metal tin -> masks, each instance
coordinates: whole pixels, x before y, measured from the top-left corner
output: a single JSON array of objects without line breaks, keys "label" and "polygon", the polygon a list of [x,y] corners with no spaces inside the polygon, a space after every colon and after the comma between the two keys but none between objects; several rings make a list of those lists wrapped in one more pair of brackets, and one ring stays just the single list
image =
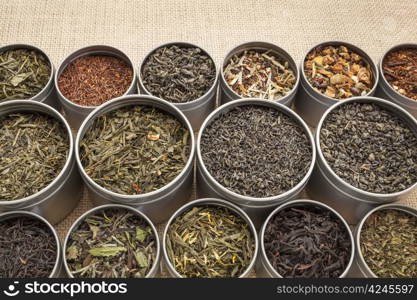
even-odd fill
[{"label": "metal tin", "polygon": [[369,192],[359,189],[351,185],[339,177],[331,168],[324,157],[320,145],[320,132],[324,121],[329,114],[340,106],[354,102],[361,103],[374,103],[393,113],[406,122],[417,136],[417,121],[409,113],[399,106],[391,102],[381,99],[373,97],[357,97],[337,103],[327,110],[322,117],[317,128],[315,139],[318,154],[316,164],[310,181],[307,186],[307,191],[313,199],[318,199],[334,208],[341,213],[344,218],[351,224],[355,224],[360,221],[364,214],[376,206],[400,200],[405,198],[417,187],[417,182],[410,187],[400,192],[385,194],[381,194]]},{"label": "metal tin", "polygon": [[61,114],[54,109],[47,105],[42,103],[29,100],[12,100],[0,104],[0,116],[16,112],[37,112],[46,114],[60,121],[63,125],[68,134],[69,146],[67,161],[58,175],[50,184],[35,194],[21,199],[8,201],[0,201],[0,212],[19,210],[31,211],[42,216],[54,225],[64,219],[77,205],[82,195],[82,184],[75,161],[74,154],[74,142],[71,130],[68,124]]},{"label": "metal tin", "polygon": [[66,275],[70,278],[74,278],[74,276],[72,275],[67,263],[66,255],[70,234],[76,230],[86,218],[97,213],[102,210],[109,209],[121,209],[133,212],[136,215],[144,219],[151,228],[155,236],[156,250],[156,256],[153,265],[145,277],[146,278],[150,278],[157,277],[159,270],[161,254],[161,248],[157,230],[155,226],[152,222],[146,215],[134,208],[129,206],[117,204],[108,204],[93,208],[89,210],[80,216],[71,226],[66,235],[64,240],[62,258],[63,256],[63,263]]},{"label": "metal tin", "polygon": [[254,267],[257,257],[258,250],[259,246],[257,234],[255,227],[248,215],[239,207],[227,201],[219,199],[211,198],[204,198],[191,201],[178,209],[171,217],[167,223],[164,230],[162,242],[162,247],[164,262],[168,272],[171,277],[178,278],[184,278],[175,268],[172,264],[168,257],[166,241],[169,227],[175,219],[183,213],[197,206],[205,206],[205,205],[217,207],[224,207],[228,209],[236,214],[245,220],[249,226],[253,236],[255,244],[254,256],[250,264],[245,271],[239,277],[241,278],[248,277]]},{"label": "metal tin", "polygon": [[9,219],[17,217],[23,217],[34,218],[47,225],[54,237],[56,245],[56,258],[54,267],[50,274],[47,278],[59,278],[63,276],[62,260],[61,249],[61,244],[57,233],[53,226],[44,218],[34,213],[25,211],[12,211],[4,213],[0,213],[0,222]]},{"label": "metal tin", "polygon": [[136,93],[136,72],[132,61],[125,53],[118,49],[107,45],[92,45],[79,49],[72,53],[63,60],[59,66],[55,75],[54,81],[59,101],[60,101],[65,116],[72,128],[78,130],[83,120],[97,107],[93,106],[83,106],[75,103],[66,98],[61,92],[59,88],[58,81],[60,76],[67,66],[77,59],[84,56],[99,55],[111,56],[124,60],[132,69],[132,81],[129,87],[123,95],[133,94]]},{"label": "metal tin", "polygon": [[[76,159],[79,170],[95,205],[113,203],[129,205],[136,208],[149,216],[154,223],[160,223],[166,221],[177,208],[190,199],[192,191],[195,144],[195,140],[190,123],[181,111],[169,102],[152,96],[142,95],[131,95],[120,97],[109,101],[97,108],[86,118],[81,126],[76,139]],[[176,178],[165,186],[155,191],[143,194],[133,195],[126,195],[113,192],[102,187],[92,180],[86,173],[81,162],[79,151],[80,143],[86,132],[92,125],[93,121],[100,116],[111,111],[132,105],[145,105],[155,107],[169,113],[178,119],[190,132],[191,146],[190,154],[187,162],[184,168]]]},{"label": "metal tin", "polygon": [[[197,139],[197,194],[199,198],[211,197],[229,200],[240,206],[251,218],[257,228],[261,225],[266,217],[276,206],[284,202],[297,198],[307,183],[312,173],[316,158],[316,151],[313,137],[308,127],[302,119],[288,107],[274,101],[257,99],[242,99],[230,102],[219,107],[209,115],[203,124]],[[224,187],[213,178],[207,169],[203,161],[201,151],[201,139],[205,128],[215,119],[220,115],[226,113],[237,106],[253,105],[267,107],[275,109],[285,114],[293,119],[304,131],[308,137],[310,142],[312,155],[310,168],[302,180],[295,186],[287,192],[272,197],[258,198],[238,194]]]},{"label": "metal tin", "polygon": [[138,86],[141,93],[148,95],[153,95],[145,88],[143,81],[142,70],[145,63],[152,54],[159,49],[165,47],[169,47],[175,45],[181,47],[194,48],[198,48],[212,60],[215,66],[216,72],[215,80],[213,84],[209,90],[202,96],[192,101],[187,102],[183,103],[171,103],[175,106],[182,111],[192,125],[194,131],[198,131],[201,125],[207,116],[215,109],[216,103],[218,80],[218,68],[214,60],[210,54],[205,50],[200,47],[190,43],[182,42],[171,42],[159,46],[154,49],[147,54],[141,63],[138,72]]},{"label": "metal tin", "polygon": [[391,48],[385,52],[380,61],[378,67],[380,75],[380,79],[375,95],[382,98],[389,100],[399,105],[412,114],[417,119],[417,101],[402,95],[399,93],[389,84],[384,75],[383,68],[383,62],[387,55],[393,51],[394,51],[406,48],[413,48],[417,49],[417,44],[401,44]]},{"label": "metal tin", "polygon": [[34,96],[30,98],[24,100],[32,100],[47,104],[59,111],[60,105],[57,99],[56,89],[55,88],[53,79],[55,74],[55,69],[53,64],[50,58],[44,51],[39,48],[32,45],[24,44],[13,44],[0,47],[0,53],[11,50],[18,49],[23,49],[34,50],[42,54],[46,58],[50,65],[51,71],[48,82],[45,86],[39,93]]},{"label": "metal tin", "polygon": [[276,208],[268,217],[264,223],[259,233],[259,243],[260,243],[258,259],[256,265],[256,271],[257,277],[278,278],[283,278],[275,269],[271,264],[269,260],[265,251],[264,242],[264,236],[266,228],[270,221],[272,217],[280,211],[286,208],[291,207],[303,206],[308,205],[321,207],[330,211],[342,222],[348,231],[351,243],[351,253],[348,265],[347,266],[344,271],[339,277],[340,278],[346,277],[350,272],[351,267],[354,260],[355,249],[355,245],[352,233],[347,223],[339,213],[330,207],[324,204],[317,201],[301,199],[302,200],[295,200],[287,202]]},{"label": "metal tin", "polygon": [[356,46],[345,42],[337,41],[329,41],[317,45],[308,50],[300,64],[300,71],[301,83],[295,101],[295,108],[298,114],[312,127],[316,127],[320,119],[326,110],[335,103],[343,102],[347,100],[338,100],[327,96],[314,89],[306,77],[304,69],[304,63],[307,55],[317,47],[323,47],[331,45],[334,46],[344,45],[351,50],[357,53],[361,56],[370,64],[373,74],[374,83],[372,88],[366,96],[372,96],[375,92],[379,79],[379,74],[376,65],[368,54]]},{"label": "metal tin", "polygon": [[220,105],[227,103],[233,100],[245,98],[235,92],[227,83],[223,73],[223,68],[227,66],[230,60],[233,56],[238,55],[248,50],[253,50],[264,51],[271,50],[273,54],[277,55],[277,56],[282,58],[289,63],[289,67],[292,69],[295,74],[296,78],[296,82],[292,90],[288,94],[283,97],[279,99],[273,100],[273,102],[277,102],[286,106],[291,107],[296,95],[299,86],[300,80],[300,72],[298,67],[295,61],[289,53],[280,47],[274,44],[266,42],[256,41],[249,42],[241,44],[229,51],[223,60],[219,74],[220,97]]}]

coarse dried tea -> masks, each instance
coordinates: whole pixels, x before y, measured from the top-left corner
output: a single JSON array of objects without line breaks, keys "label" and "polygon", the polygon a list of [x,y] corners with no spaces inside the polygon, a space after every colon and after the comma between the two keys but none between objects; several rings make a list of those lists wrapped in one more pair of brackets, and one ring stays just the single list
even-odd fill
[{"label": "coarse dried tea", "polygon": [[6,114],[0,117],[0,201],[7,201],[21,199],[32,195],[40,191],[51,183],[58,175],[62,170],[69,154],[69,137],[65,127],[60,121],[46,114],[31,112],[18,112]]},{"label": "coarse dried tea", "polygon": [[255,253],[255,239],[251,230],[247,222],[241,217],[227,208],[218,206],[203,205],[194,207],[175,218],[173,222],[169,225],[166,238],[166,250],[170,261],[178,273],[185,277],[198,277],[213,278],[238,277],[244,273],[250,265]]},{"label": "coarse dried tea", "polygon": [[233,56],[223,70],[224,77],[227,83],[231,88],[235,92],[243,98],[256,98],[274,100],[279,99],[285,96],[294,88],[297,78],[288,61],[276,54],[271,50],[262,51],[254,50],[247,50],[240,54]]},{"label": "coarse dried tea", "polygon": [[386,278],[417,278],[417,217],[404,211],[393,209],[381,209],[370,215],[366,220],[362,228],[360,235],[360,247],[362,255],[366,263],[371,270],[377,277]]},{"label": "coarse dried tea", "polygon": [[46,278],[50,276],[54,268],[56,261],[58,248],[56,239],[52,231],[45,223],[34,217],[20,216],[6,219],[0,221],[0,278]]},{"label": "coarse dried tea", "polygon": [[71,232],[67,243],[66,254],[66,261],[72,275],[77,278],[141,278],[146,276],[155,262],[156,258],[156,238],[155,233],[147,221],[140,216],[129,210],[125,209],[106,208],[98,211],[86,217],[75,230]]},{"label": "coarse dried tea", "polygon": [[78,58],[73,61],[63,70],[58,79],[58,87],[63,96],[76,104],[83,106],[98,106],[112,99],[124,95],[132,83],[133,77],[133,70],[130,64],[121,58],[103,55],[92,55],[90,56],[83,56]]},{"label": "coarse dried tea", "polygon": [[301,205],[299,206],[287,207],[277,212],[269,221],[265,229],[263,242],[266,254],[269,261],[275,270],[284,278],[336,278],[341,276],[345,270],[349,262],[352,251],[352,245],[348,229],[340,219],[331,211],[322,207],[314,205]]},{"label": "coarse dried tea", "polygon": [[47,57],[38,51],[30,49],[12,49],[0,53],[0,101],[19,99],[28,99],[38,94],[47,84],[51,75],[51,66]]},{"label": "coarse dried tea", "polygon": [[343,45],[335,46],[319,46],[312,50],[307,56],[304,63],[304,72],[310,84],[319,92],[329,97],[336,99],[344,99],[357,96],[365,96],[370,92],[374,84],[375,77],[371,66],[367,59],[363,57],[354,51]]},{"label": "coarse dried tea", "polygon": [[227,112],[223,113],[211,122],[204,130],[201,137],[201,153],[203,161],[208,171],[215,180],[228,189],[241,195],[256,197],[269,197],[281,194],[289,190],[298,184],[308,172],[312,159],[312,147],[307,134],[300,125],[290,117],[276,109],[253,105],[245,105],[234,108]]},{"label": "coarse dried tea", "polygon": [[197,47],[173,45],[160,48],[153,52],[145,61],[141,71],[144,85],[148,92],[152,95],[174,103],[183,103],[192,101],[201,97],[213,86],[216,76],[216,70],[214,62],[204,51]]},{"label": "coarse dried tea", "polygon": [[417,137],[410,127],[400,118],[386,109],[376,104],[354,102],[342,105],[332,111],[325,119],[320,134],[320,147],[325,159],[335,173],[342,179],[351,185],[364,191],[383,194],[400,192],[408,188],[417,182]]},{"label": "coarse dried tea", "polygon": [[170,183],[184,169],[190,154],[190,132],[181,122],[172,115],[157,108],[144,105],[135,105],[121,108],[101,115],[95,119],[90,127],[86,132],[80,143],[80,158],[85,171],[97,184],[111,191],[121,194],[131,195],[147,193],[158,189]]}]

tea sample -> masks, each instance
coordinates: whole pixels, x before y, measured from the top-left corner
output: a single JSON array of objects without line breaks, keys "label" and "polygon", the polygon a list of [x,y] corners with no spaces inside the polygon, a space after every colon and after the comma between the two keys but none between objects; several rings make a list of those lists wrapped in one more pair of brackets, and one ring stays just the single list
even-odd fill
[{"label": "tea sample", "polygon": [[58,175],[62,170],[69,154],[69,136],[63,124],[58,120],[46,114],[38,113],[17,112],[0,116],[0,201],[6,201],[15,200],[30,196],[40,191],[51,183]]},{"label": "tea sample", "polygon": [[394,51],[387,54],[382,63],[383,72],[386,79],[393,88],[399,93],[404,96],[412,99],[417,101],[417,48],[406,48]]},{"label": "tea sample", "polygon": [[28,99],[38,94],[47,84],[51,75],[51,66],[47,57],[38,51],[29,49],[15,49],[6,51],[0,53],[0,101],[19,99]]},{"label": "tea sample", "polygon": [[83,106],[98,106],[106,102],[111,99],[124,95],[132,83],[133,77],[133,69],[127,62],[120,58],[111,56],[101,55],[91,55],[78,58],[72,62],[63,70],[58,79],[58,87],[63,96],[76,104]]},{"label": "tea sample", "polygon": [[356,96],[365,96],[370,92],[374,84],[374,76],[372,68],[369,62],[363,57],[354,51],[345,46],[341,45],[339,46],[320,46],[312,50],[307,56],[304,63],[304,72],[310,84],[319,92],[329,97],[336,99],[344,99]]},{"label": "tea sample", "polygon": [[142,105],[135,105],[122,108],[104,114],[95,119],[91,126],[86,132],[80,143],[80,155],[82,164],[88,176],[102,187],[114,192],[121,194],[131,195],[147,193],[158,189],[170,183],[184,169],[190,154],[190,133],[186,127],[172,115],[154,107]]},{"label": "tea sample", "polygon": [[244,98],[256,98],[274,100],[282,98],[286,95],[293,89],[297,79],[295,74],[289,65],[289,62],[275,54],[270,50],[265,51],[247,50],[241,54],[233,56],[224,68],[224,77],[228,85],[239,95]]},{"label": "tea sample", "polygon": [[245,220],[225,207],[205,205],[207,206],[196,206],[176,218],[169,226],[166,240],[168,257],[175,269],[184,277],[200,277],[211,278],[238,277],[244,273],[249,266],[255,254],[255,240],[249,226]]},{"label": "tea sample", "polygon": [[215,180],[228,189],[241,195],[256,197],[269,197],[281,194],[291,189],[299,183],[308,172],[312,159],[312,148],[307,133],[290,117],[276,109],[253,105],[247,105],[234,108],[227,112],[223,113],[211,122],[204,130],[201,137],[201,153],[203,161],[208,171]]},{"label": "tea sample", "polygon": [[327,209],[314,205],[304,205],[300,206],[287,207],[279,211],[271,218],[266,227],[264,234],[264,245],[266,254],[269,261],[275,270],[284,278],[333,278],[340,277],[345,270],[351,257],[352,247],[350,236],[347,228],[339,218],[334,213]]},{"label": "tea sample", "polygon": [[57,242],[53,233],[49,227],[43,222],[33,217],[19,216],[0,221],[0,278],[46,278],[50,276],[54,268],[56,262],[58,249]]},{"label": "tea sample", "polygon": [[382,278],[417,278],[417,218],[411,214],[399,210],[391,209],[384,209],[375,212],[368,217],[363,226],[360,235],[360,242],[361,252],[366,263],[375,275]]},{"label": "tea sample", "polygon": [[145,87],[152,95],[174,103],[183,103],[195,100],[203,96],[213,86],[216,75],[216,69],[213,60],[199,48],[173,45],[172,46],[162,47],[158,49],[149,56],[142,67],[142,73],[143,83]]},{"label": "tea sample", "polygon": [[85,218],[78,227],[70,235],[67,243],[66,256],[66,261],[72,275],[77,278],[141,278],[146,276],[155,262],[156,256],[156,236],[149,224],[141,217],[128,210],[122,209],[103,209]]},{"label": "tea sample", "polygon": [[320,134],[320,146],[324,157],[334,172],[342,179],[353,186],[365,191],[384,194],[403,191],[417,182],[417,140],[416,135],[404,121],[391,112],[376,104],[370,103],[354,103],[343,104],[332,111],[325,119]]}]

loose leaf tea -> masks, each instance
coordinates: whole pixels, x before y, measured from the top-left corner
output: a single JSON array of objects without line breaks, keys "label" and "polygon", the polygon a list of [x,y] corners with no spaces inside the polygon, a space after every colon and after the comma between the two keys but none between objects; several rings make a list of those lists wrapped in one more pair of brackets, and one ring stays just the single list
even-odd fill
[{"label": "loose leaf tea", "polygon": [[222,185],[232,191],[242,195],[256,197],[267,197],[279,195],[289,190],[299,183],[306,174],[311,164],[312,156],[312,149],[307,135],[302,128],[292,119],[276,109],[259,106],[248,105],[235,108],[219,116],[204,129],[201,139],[201,152],[203,161],[210,174]]},{"label": "loose leaf tea", "polygon": [[51,73],[51,67],[47,58],[41,53],[35,50],[25,49],[15,49],[0,53],[0,101],[18,99],[29,99],[36,95],[45,87],[49,80]]},{"label": "loose leaf tea", "polygon": [[368,266],[377,277],[386,278],[417,278],[417,218],[410,214],[402,211],[391,209],[384,209],[371,214],[365,222],[360,233],[360,245],[362,254]]},{"label": "loose leaf tea", "polygon": [[58,79],[58,87],[63,96],[76,104],[84,106],[98,106],[106,102],[111,99],[121,96],[127,91],[133,80],[133,71],[131,66],[123,60],[117,57],[101,55],[93,55],[91,56],[84,56],[76,59],[67,66],[60,75]]},{"label": "loose leaf tea", "polygon": [[57,257],[57,245],[55,237],[49,227],[43,222],[35,218],[23,216],[20,216],[0,221],[0,278],[45,278],[50,276],[55,264]]},{"label": "loose leaf tea", "polygon": [[386,79],[395,90],[402,95],[417,101],[417,48],[405,48],[407,49],[402,49],[391,52],[384,58],[383,65],[383,72]]},{"label": "loose leaf tea", "polygon": [[35,194],[51,183],[61,171],[66,162],[69,152],[69,139],[68,134],[63,124],[58,120],[48,115],[39,113],[11,113],[0,117],[0,201],[6,201],[20,199]]},{"label": "loose leaf tea", "polygon": [[364,96],[368,94],[373,87],[374,79],[374,75],[371,66],[367,60],[347,47],[343,46],[320,46],[311,51],[307,56],[304,63],[304,71],[307,78],[311,85],[319,92],[329,97],[336,99],[344,99],[356,96]]},{"label": "loose leaf tea", "polygon": [[367,103],[351,103],[340,106],[331,112],[324,121],[320,134],[320,147],[326,160],[334,172],[341,178],[353,186],[365,191],[383,194],[399,192],[408,188],[417,181],[417,139],[415,134],[404,121],[389,111],[375,104]]},{"label": "loose leaf tea", "polygon": [[264,237],[264,244],[267,257],[274,269],[284,278],[334,278],[338,277],[345,271],[350,259],[352,248],[350,237],[348,230],[341,220],[331,211],[318,206],[310,205],[288,207],[276,213],[270,220],[265,230]]},{"label": "loose leaf tea", "polygon": [[156,257],[156,236],[149,224],[141,217],[128,210],[122,209],[103,209],[88,217],[82,221],[78,228],[71,233],[67,244],[66,255],[66,260],[72,275],[77,278],[141,278],[146,276],[154,264]]},{"label": "loose leaf tea", "polygon": [[245,98],[256,98],[273,100],[282,98],[292,90],[296,82],[296,77],[293,70],[289,66],[289,62],[274,54],[271,50],[265,51],[261,51],[249,50],[242,53],[243,54],[233,56],[224,69],[224,76],[227,83],[237,94]]},{"label": "loose leaf tea", "polygon": [[175,219],[169,227],[167,234],[167,250],[168,256],[175,269],[184,277],[204,277],[208,278],[229,277],[238,277],[244,273],[250,264],[254,255],[255,245],[254,238],[249,226],[245,220],[228,209],[223,207],[207,206],[198,206],[187,211]]},{"label": "loose leaf tea", "polygon": [[156,108],[149,106],[136,105],[118,109],[102,115],[95,119],[92,125],[86,132],[80,144],[80,155],[82,164],[87,174],[99,185],[113,192],[130,195],[146,193],[157,190],[171,182],[184,168],[190,154],[190,134],[187,128],[172,115]]}]

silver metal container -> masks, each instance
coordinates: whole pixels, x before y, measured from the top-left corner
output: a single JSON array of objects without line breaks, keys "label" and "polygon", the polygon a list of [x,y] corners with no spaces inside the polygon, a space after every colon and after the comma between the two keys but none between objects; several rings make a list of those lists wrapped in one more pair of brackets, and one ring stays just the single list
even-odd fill
[{"label": "silver metal container", "polygon": [[59,88],[58,81],[60,76],[67,66],[77,59],[81,57],[95,55],[102,55],[115,57],[124,60],[132,69],[132,81],[129,87],[123,95],[133,94],[136,93],[136,72],[132,61],[125,53],[118,49],[107,45],[92,45],[77,50],[65,58],[60,64],[55,75],[54,82],[59,100],[61,104],[64,114],[70,125],[74,129],[78,130],[83,120],[97,107],[93,106],[83,106],[75,103],[66,98],[61,92]]},{"label": "silver metal container", "polygon": [[63,263],[66,275],[70,278],[74,278],[71,272],[67,263],[66,254],[71,233],[78,229],[78,228],[86,218],[94,215],[103,210],[110,209],[119,209],[129,211],[140,217],[144,219],[151,228],[155,236],[156,250],[156,256],[153,265],[145,277],[146,278],[150,278],[157,277],[160,269],[161,249],[160,243],[158,235],[158,231],[150,219],[144,214],[136,209],[129,206],[116,204],[108,204],[106,205],[102,205],[91,209],[87,211],[79,217],[71,226],[66,235],[64,240],[62,258],[63,256]]},{"label": "silver metal container", "polygon": [[74,142],[71,130],[68,124],[61,114],[54,109],[47,105],[42,103],[29,100],[12,100],[0,104],[0,117],[11,113],[22,112],[37,112],[46,114],[60,121],[67,132],[69,141],[69,148],[67,160],[57,177],[48,185],[36,194],[18,200],[4,201],[0,201],[0,213],[9,211],[20,210],[30,211],[42,216],[54,225],[64,219],[77,205],[82,196],[82,183],[77,168],[74,155]]},{"label": "silver metal container", "polygon": [[51,232],[54,237],[56,245],[56,257],[55,264],[53,269],[48,277],[51,278],[58,278],[63,277],[62,259],[61,248],[61,244],[57,233],[53,226],[44,218],[34,213],[25,211],[11,211],[4,213],[0,213],[0,222],[5,221],[12,218],[26,217],[36,219],[41,222],[47,225]]},{"label": "silver metal container", "polygon": [[401,44],[391,48],[385,52],[380,61],[378,67],[380,75],[380,79],[375,95],[382,98],[389,100],[399,105],[412,114],[417,119],[417,101],[402,95],[399,93],[389,84],[384,75],[383,68],[383,62],[387,55],[392,52],[398,50],[406,48],[412,48],[417,49],[417,44]]},{"label": "silver metal container", "polygon": [[162,241],[162,246],[164,261],[165,265],[170,276],[176,278],[184,278],[175,268],[171,262],[168,255],[167,250],[167,245],[166,241],[169,227],[174,221],[178,217],[185,212],[190,210],[194,207],[199,206],[203,206],[224,207],[228,209],[232,212],[239,216],[246,221],[249,226],[251,232],[253,236],[255,244],[254,256],[251,261],[250,265],[247,268],[239,277],[241,278],[248,277],[254,267],[257,257],[258,250],[259,246],[257,234],[255,227],[248,215],[239,207],[227,201],[219,199],[211,198],[204,198],[191,201],[178,209],[171,217],[167,223],[164,230]]},{"label": "silver metal container", "polygon": [[399,106],[391,102],[381,99],[373,97],[357,97],[337,103],[327,110],[322,117],[318,125],[315,138],[317,153],[317,159],[313,174],[307,186],[307,192],[313,199],[317,199],[329,205],[341,213],[342,216],[351,224],[355,224],[360,221],[365,214],[374,207],[406,198],[417,186],[417,182],[408,188],[400,192],[385,194],[381,194],[364,191],[353,186],[343,180],[333,171],[323,155],[320,144],[320,132],[324,121],[329,114],[340,106],[354,102],[361,103],[374,103],[393,113],[404,121],[414,132],[417,137],[417,121],[409,113]]},{"label": "silver metal container", "polygon": [[53,78],[55,74],[55,69],[53,64],[50,58],[44,51],[37,47],[31,45],[23,44],[13,44],[0,47],[0,53],[11,50],[19,49],[23,49],[34,50],[42,54],[46,58],[49,63],[51,70],[50,76],[48,81],[44,88],[37,94],[29,99],[24,100],[32,100],[44,103],[49,105],[57,110],[61,109],[60,108],[60,104],[58,101],[55,87]]},{"label": "silver metal container", "polygon": [[[195,144],[195,140],[190,123],[180,110],[170,103],[152,96],[142,95],[130,95],[114,99],[102,105],[94,110],[85,120],[81,126],[76,139],[76,159],[79,170],[95,205],[113,203],[129,205],[134,207],[141,211],[150,217],[153,222],[158,224],[167,220],[177,208],[190,199],[192,191]],[[86,173],[81,162],[79,151],[80,147],[80,143],[86,132],[92,125],[95,119],[102,115],[121,108],[132,105],[143,105],[152,106],[162,110],[176,117],[190,132],[191,148],[188,160],[184,168],[176,178],[165,186],[155,191],[143,194],[133,195],[126,195],[113,192],[102,187],[92,180]]]},{"label": "silver metal container", "polygon": [[[266,217],[277,205],[290,200],[296,199],[306,185],[312,173],[316,158],[316,151],[313,137],[308,127],[302,119],[288,107],[274,101],[257,99],[242,99],[230,102],[219,107],[213,112],[209,116],[203,124],[197,139],[197,194],[199,198],[207,198],[211,197],[229,200],[240,206],[251,218],[257,228],[260,227]],[[201,146],[201,139],[205,128],[219,116],[239,106],[245,106],[247,105],[253,105],[267,107],[275,109],[285,114],[293,119],[302,128],[309,139],[312,153],[311,161],[311,165],[308,171],[302,180],[295,186],[287,192],[272,197],[258,198],[238,194],[224,187],[214,179],[207,169],[202,159]]]},{"label": "silver metal container", "polygon": [[259,233],[259,244],[260,242],[259,250],[258,259],[256,263],[256,271],[257,277],[276,278],[282,278],[282,277],[271,264],[268,258],[265,250],[264,239],[265,232],[266,228],[270,221],[272,217],[276,215],[278,212],[290,207],[314,206],[323,208],[332,212],[345,226],[350,238],[351,244],[351,253],[350,257],[349,262],[344,271],[340,276],[340,278],[346,277],[350,274],[350,270],[354,259],[355,249],[355,245],[352,233],[347,223],[339,213],[330,207],[324,204],[317,201],[301,199],[302,200],[295,200],[287,202],[276,208],[268,217],[264,223]]},{"label": "silver metal container", "polygon": [[144,85],[143,80],[142,70],[146,62],[151,55],[160,48],[173,46],[175,45],[180,47],[195,48],[200,48],[204,54],[206,54],[212,60],[214,64],[216,69],[216,73],[215,80],[213,84],[209,90],[201,97],[189,102],[183,103],[171,103],[175,106],[182,111],[192,125],[194,131],[198,131],[201,125],[207,116],[214,110],[216,105],[216,101],[218,81],[218,69],[216,64],[211,55],[206,51],[200,47],[190,43],[182,42],[171,42],[159,46],[148,53],[143,60],[140,65],[138,72],[138,86],[141,93],[148,95],[152,95],[146,88]]},{"label": "silver metal container", "polygon": [[219,74],[220,97],[220,105],[224,104],[237,99],[242,99],[243,97],[236,93],[227,83],[223,73],[223,69],[227,66],[230,60],[233,56],[241,54],[245,51],[250,50],[264,51],[271,50],[276,56],[280,57],[286,61],[288,61],[290,69],[292,69],[296,77],[296,82],[292,90],[288,94],[281,98],[273,101],[273,102],[277,102],[286,106],[291,107],[295,98],[299,86],[300,80],[300,72],[298,67],[295,61],[289,53],[283,49],[271,43],[258,41],[254,41],[241,44],[229,51],[223,60]]},{"label": "silver metal container", "polygon": [[343,45],[360,55],[363,58],[370,64],[373,75],[374,84],[371,90],[366,96],[372,96],[375,92],[379,79],[378,71],[376,65],[368,54],[356,46],[345,42],[337,41],[329,41],[317,45],[308,50],[300,64],[300,70],[301,83],[295,101],[295,108],[297,113],[312,127],[316,127],[320,119],[326,110],[331,106],[336,103],[342,102],[347,100],[338,100],[327,96],[314,89],[310,83],[309,83],[304,70],[304,63],[307,56],[311,51],[320,46],[323,47],[331,45],[336,46]]}]

